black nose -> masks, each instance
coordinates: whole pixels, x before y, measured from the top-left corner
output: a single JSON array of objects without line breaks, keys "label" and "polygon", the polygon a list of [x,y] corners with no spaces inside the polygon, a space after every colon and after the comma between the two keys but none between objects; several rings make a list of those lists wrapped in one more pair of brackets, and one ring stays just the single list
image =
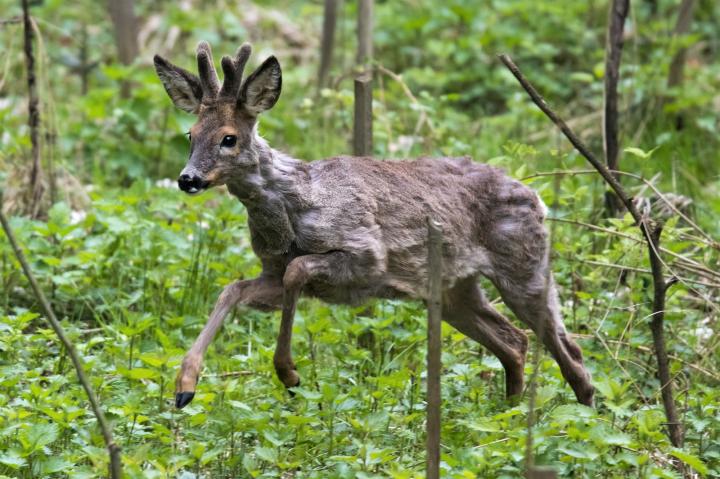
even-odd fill
[{"label": "black nose", "polygon": [[181,190],[188,193],[196,193],[208,187],[208,182],[200,177],[195,175],[191,177],[190,175],[186,174],[182,174],[178,179],[178,185]]}]

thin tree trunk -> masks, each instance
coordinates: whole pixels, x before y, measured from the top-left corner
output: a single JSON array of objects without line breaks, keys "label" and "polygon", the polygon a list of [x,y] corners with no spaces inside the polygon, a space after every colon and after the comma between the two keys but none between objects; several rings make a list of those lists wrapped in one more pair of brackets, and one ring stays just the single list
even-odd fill
[{"label": "thin tree trunk", "polygon": [[[139,51],[138,42],[138,26],[137,19],[134,12],[134,0],[108,0],[108,9],[113,23],[115,36],[119,59],[122,64],[127,65],[132,64],[138,55]],[[131,87],[129,81],[123,81],[121,88],[121,94],[124,99],[130,96]]]},{"label": "thin tree trunk", "polygon": [[672,444],[676,447],[682,447],[683,439],[683,429],[674,402],[668,357],[664,337],[664,310],[666,291],[676,280],[672,278],[668,281],[664,281],[663,264],[659,255],[661,226],[645,216],[641,215],[630,197],[608,168],[596,158],[560,117],[553,111],[507,55],[502,54],[498,57],[512,73],[534,102],[540,109],[563,133],[576,149],[580,153],[586,158],[612,188],[633,218],[646,240],[653,279],[654,297],[652,312],[651,328],[658,367],[658,373],[669,434]]},{"label": "thin tree trunk", "polygon": [[[678,50],[675,54],[670,65],[667,84],[669,90],[675,88],[682,84],[684,76],[684,70],[686,59],[687,48],[683,47]],[[675,28],[673,34],[675,38],[683,35],[689,31],[691,24],[695,6],[695,0],[683,0],[679,8],[678,16]],[[683,125],[683,117],[679,112],[675,118],[676,129],[682,129]]]},{"label": "thin tree trunk", "polygon": [[36,81],[35,62],[33,47],[33,27],[29,9],[28,0],[22,0],[24,36],[24,48],[27,77],[28,97],[28,125],[30,132],[32,163],[30,175],[29,206],[29,215],[35,219],[39,214],[43,192],[41,180],[42,170],[40,159],[40,140],[39,136],[40,120],[39,104]]},{"label": "thin tree trunk", "polygon": [[325,0],[324,9],[320,64],[318,76],[318,90],[326,87],[328,77],[332,62],[335,40],[335,35],[337,20],[337,14],[338,0]]},{"label": "thin tree trunk", "polygon": [[357,64],[365,68],[372,59],[373,55],[372,33],[373,29],[373,0],[359,0],[358,13],[358,22],[357,31],[358,39]]},{"label": "thin tree trunk", "polygon": [[[618,103],[618,87],[623,41],[624,24],[629,10],[629,0],[613,0],[610,4],[607,36],[606,55],[605,64],[603,134],[606,163],[610,170],[618,170],[619,148]],[[608,213],[612,217],[620,210],[620,204],[618,198],[609,191],[606,196]]]}]

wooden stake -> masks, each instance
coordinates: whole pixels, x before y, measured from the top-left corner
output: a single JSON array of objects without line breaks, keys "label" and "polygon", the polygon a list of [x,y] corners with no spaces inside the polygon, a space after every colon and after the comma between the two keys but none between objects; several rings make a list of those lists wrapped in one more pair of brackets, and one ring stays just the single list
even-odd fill
[{"label": "wooden stake", "polygon": [[364,72],[357,76],[354,83],[354,101],[355,105],[354,118],[353,153],[356,156],[372,156],[372,125],[373,121],[372,110],[372,77],[370,72]]},{"label": "wooden stake", "polygon": [[440,450],[441,406],[441,325],[442,303],[442,230],[440,224],[428,217],[428,341],[427,364],[427,419],[426,423],[427,439],[427,479],[439,479]]}]

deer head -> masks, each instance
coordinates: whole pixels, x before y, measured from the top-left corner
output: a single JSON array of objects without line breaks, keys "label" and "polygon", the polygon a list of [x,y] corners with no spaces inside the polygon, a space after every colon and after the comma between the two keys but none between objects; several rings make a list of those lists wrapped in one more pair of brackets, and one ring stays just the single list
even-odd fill
[{"label": "deer head", "polygon": [[198,76],[171,63],[159,55],[153,57],[156,71],[168,94],[177,107],[189,113],[197,115],[198,120],[189,132],[191,144],[189,161],[178,178],[179,188],[189,194],[194,194],[210,187],[224,184],[232,177],[257,170],[259,158],[253,147],[256,135],[257,118],[260,113],[273,107],[280,95],[282,78],[280,65],[273,55],[242,82],[243,71],[251,52],[251,46],[246,43],[241,46],[234,57],[224,56],[221,62],[224,78],[221,87],[213,62],[210,46],[204,41],[197,46]]}]

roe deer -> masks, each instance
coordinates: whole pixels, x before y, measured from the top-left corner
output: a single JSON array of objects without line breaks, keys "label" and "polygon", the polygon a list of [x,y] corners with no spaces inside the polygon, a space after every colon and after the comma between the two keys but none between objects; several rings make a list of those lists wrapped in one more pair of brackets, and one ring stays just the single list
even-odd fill
[{"label": "roe deer", "polygon": [[272,149],[257,133],[257,115],[275,105],[281,93],[281,68],[273,55],[241,82],[251,48],[245,43],[233,57],[222,57],[223,83],[219,83],[208,44],[202,41],[196,50],[199,77],[155,55],[155,69],[173,103],[182,110],[199,116],[190,133],[190,157],[178,180],[179,188],[191,195],[223,183],[246,207],[253,250],[262,262],[262,273],[258,278],[233,282],[222,291],[206,325],[184,358],[176,380],[176,406],[181,409],[193,399],[204,354],[227,314],[238,304],[265,310],[283,310],[273,363],[280,381],[288,388],[298,385],[300,380],[291,356],[291,335],[296,303],[301,292],[331,303],[358,304],[369,298],[408,298],[427,300],[427,215],[443,225],[443,319],[496,355],[504,366],[507,396],[522,394],[527,336],[490,305],[478,283],[479,275],[489,278],[515,316],[536,331],[543,330],[543,340],[581,404],[592,405],[594,390],[583,364],[581,350],[567,334],[560,315],[558,297],[549,267],[548,235],[543,224],[546,209],[535,192],[498,169],[463,158],[422,158],[411,161],[379,161],[369,158],[343,156],[307,163]]}]

